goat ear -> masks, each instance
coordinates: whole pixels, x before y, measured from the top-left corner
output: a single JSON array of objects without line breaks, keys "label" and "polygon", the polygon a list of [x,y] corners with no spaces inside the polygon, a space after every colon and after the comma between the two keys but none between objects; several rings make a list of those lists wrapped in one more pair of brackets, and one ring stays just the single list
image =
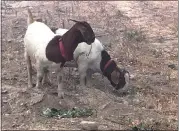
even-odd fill
[{"label": "goat ear", "polygon": [[83,26],[79,27],[78,29],[81,33],[83,36],[84,38],[85,36],[85,34],[86,28]]},{"label": "goat ear", "polygon": [[118,72],[120,71],[114,70],[111,74],[111,78],[112,82],[115,82],[113,83],[118,84],[119,80],[120,73]]}]

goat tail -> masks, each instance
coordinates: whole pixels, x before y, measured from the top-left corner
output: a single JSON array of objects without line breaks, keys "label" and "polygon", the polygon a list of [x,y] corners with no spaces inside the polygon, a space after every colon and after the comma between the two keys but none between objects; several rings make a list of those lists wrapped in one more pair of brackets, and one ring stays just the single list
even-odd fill
[{"label": "goat tail", "polygon": [[29,8],[28,9],[28,13],[27,24],[29,25],[34,22],[34,19],[31,12]]}]

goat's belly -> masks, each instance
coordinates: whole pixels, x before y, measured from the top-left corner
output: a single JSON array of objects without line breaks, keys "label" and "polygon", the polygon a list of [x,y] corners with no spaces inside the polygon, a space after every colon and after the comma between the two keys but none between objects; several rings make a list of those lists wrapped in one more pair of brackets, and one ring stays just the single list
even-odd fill
[{"label": "goat's belly", "polygon": [[100,73],[101,72],[99,63],[97,62],[93,62],[95,63],[89,64],[89,69],[93,71],[94,73],[98,73],[96,72]]}]

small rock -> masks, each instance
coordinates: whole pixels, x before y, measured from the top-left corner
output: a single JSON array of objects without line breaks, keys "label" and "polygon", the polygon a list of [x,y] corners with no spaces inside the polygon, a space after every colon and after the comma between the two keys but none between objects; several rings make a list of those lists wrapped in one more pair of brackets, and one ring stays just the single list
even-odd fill
[{"label": "small rock", "polygon": [[75,96],[79,96],[79,94],[75,94]]},{"label": "small rock", "polygon": [[122,102],[126,105],[130,104],[125,100]]},{"label": "small rock", "polygon": [[74,71],[78,71],[78,69],[77,68],[73,68]]},{"label": "small rock", "polygon": [[137,105],[140,101],[139,100],[139,99],[135,99],[132,101],[136,102]]},{"label": "small rock", "polygon": [[20,22],[18,21],[14,22],[17,24]]},{"label": "small rock", "polygon": [[175,64],[171,64],[169,65],[168,66],[168,67],[174,70],[177,70],[177,66]]},{"label": "small rock", "polygon": [[43,99],[44,94],[33,93],[31,98],[30,105],[33,105],[42,101]]},{"label": "small rock", "polygon": [[148,107],[146,108],[150,109],[154,109],[155,108],[154,105],[148,105]]},{"label": "small rock", "polygon": [[96,122],[90,121],[81,121],[80,124],[82,129],[85,130],[98,130],[98,126]]},{"label": "small rock", "polygon": [[7,114],[6,112],[5,116],[9,116],[11,114]]},{"label": "small rock", "polygon": [[31,112],[32,111],[28,110],[27,109],[26,114],[30,114]]},{"label": "small rock", "polygon": [[110,105],[111,102],[107,102],[109,103],[106,103],[100,107],[101,110],[105,109],[108,105]]},{"label": "small rock", "polygon": [[8,103],[8,100],[4,100],[1,102],[5,103]]},{"label": "small rock", "polygon": [[12,42],[12,40],[10,39],[8,39],[7,42]]},{"label": "small rock", "polygon": [[178,78],[178,71],[174,70],[176,71],[172,71],[170,75],[170,79],[172,79],[173,80]]},{"label": "small rock", "polygon": [[77,124],[75,122],[77,121],[71,120],[71,124],[73,125]]},{"label": "small rock", "polygon": [[104,125],[99,125],[98,130],[105,130],[109,127],[108,126]]},{"label": "small rock", "polygon": [[3,90],[2,89],[1,94],[5,94],[9,92],[7,90]]}]

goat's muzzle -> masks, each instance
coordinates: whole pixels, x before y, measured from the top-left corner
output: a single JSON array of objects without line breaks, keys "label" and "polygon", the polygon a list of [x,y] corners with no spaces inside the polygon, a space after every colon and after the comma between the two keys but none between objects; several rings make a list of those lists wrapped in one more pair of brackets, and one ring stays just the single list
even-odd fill
[{"label": "goat's muzzle", "polygon": [[[121,77],[118,84],[116,84],[115,89],[116,90],[122,89],[123,88],[127,88],[129,85],[130,79],[130,75],[128,71],[124,70],[123,69],[122,74],[124,76],[120,76],[124,78],[122,78]],[[123,83],[125,84],[122,84]]]}]

